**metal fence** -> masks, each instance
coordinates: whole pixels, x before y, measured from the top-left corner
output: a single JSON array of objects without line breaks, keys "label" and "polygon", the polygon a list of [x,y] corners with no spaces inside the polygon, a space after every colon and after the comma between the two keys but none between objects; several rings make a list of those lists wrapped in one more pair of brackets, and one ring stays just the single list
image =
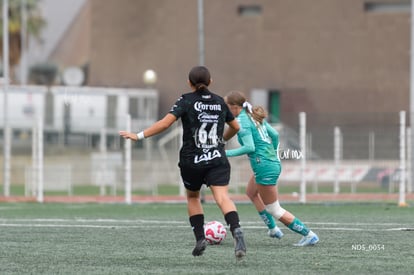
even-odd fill
[{"label": "metal fence", "polygon": [[[84,104],[82,113],[76,113],[76,125],[91,125],[90,117],[99,122],[93,131],[87,127],[82,131],[72,131],[63,126],[56,131],[51,130],[51,124],[47,124],[47,115],[36,116],[26,110],[31,109],[23,104],[18,111],[23,113],[10,115],[11,125],[18,125],[10,130],[11,141],[10,176],[10,196],[39,196],[39,192],[51,195],[57,194],[70,196],[91,195],[104,196],[123,195],[130,190],[126,183],[130,177],[130,186],[132,194],[143,194],[156,195],[166,192],[179,195],[184,193],[177,165],[179,150],[181,143],[181,127],[179,121],[171,128],[158,136],[131,144],[130,173],[125,170],[126,156],[125,141],[118,136],[117,131],[127,128],[127,112],[135,112],[131,126],[136,132],[155,122],[154,113],[157,95],[154,91],[150,92],[146,91],[137,97],[140,91],[135,91],[133,100],[125,99],[113,99],[116,91],[112,90],[109,97],[102,99],[103,108],[98,112],[96,99],[82,102],[80,94],[72,104]],[[273,125],[280,133],[280,146],[278,152],[283,168],[279,181],[280,191],[299,195],[297,200],[306,200],[306,194],[315,193],[355,193],[362,192],[395,193],[401,191],[401,181],[404,182],[404,192],[412,193],[410,150],[411,135],[402,119],[401,113],[376,114],[292,114],[282,119],[282,123]],[[230,186],[233,193],[244,193],[244,188],[252,172],[246,156],[231,158],[232,174]],[[65,108],[59,116],[55,107],[54,121],[65,121]],[[2,127],[0,143],[3,148],[6,134]],[[236,138],[228,143],[228,148],[238,146]],[[51,107],[46,104],[38,105],[45,110]],[[43,100],[47,103],[47,95],[45,90]],[[4,183],[1,187],[4,195],[6,189]],[[87,107],[89,103],[94,107],[93,111]],[[116,125],[111,125],[112,121],[117,121]],[[52,102],[57,102],[56,96]],[[4,162],[1,156],[2,168]],[[3,178],[3,169],[0,174]]]}]

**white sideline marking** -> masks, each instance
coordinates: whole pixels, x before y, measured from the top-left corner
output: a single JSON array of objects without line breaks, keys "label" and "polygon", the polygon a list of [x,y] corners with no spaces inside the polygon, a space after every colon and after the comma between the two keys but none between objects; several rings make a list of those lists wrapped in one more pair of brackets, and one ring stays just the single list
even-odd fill
[{"label": "white sideline marking", "polygon": [[395,228],[385,229],[388,231],[414,231],[414,227],[412,228]]},{"label": "white sideline marking", "polygon": [[[0,218],[0,227],[13,227],[62,228],[91,228],[114,229],[143,228],[167,228],[174,224],[175,227],[186,228],[191,226],[185,221],[159,220],[149,220],[139,219],[135,220],[123,219],[119,220],[115,219],[58,219],[54,218],[50,219],[43,218],[31,219],[14,219]],[[373,232],[384,231],[414,231],[414,227],[411,225],[392,223],[348,223],[326,222],[306,222],[309,224],[320,225],[316,227],[312,226],[312,229],[321,231],[325,230],[334,231],[369,231]],[[242,227],[248,229],[261,229],[265,228],[261,221],[247,221],[242,223]],[[371,227],[379,225],[378,229]],[[324,225],[328,226],[330,227],[324,227]]]},{"label": "white sideline marking", "polygon": [[[140,228],[168,228],[171,226],[169,225],[154,225],[150,226],[146,225],[130,225],[126,226],[112,225],[103,225],[81,224],[29,224],[23,224],[3,223],[5,224],[0,224],[0,227],[37,227],[42,228],[40,227],[51,228],[94,228],[115,229]],[[183,226],[175,226],[177,227],[181,227],[186,228],[190,226],[186,226],[182,225]]]},{"label": "white sideline marking", "polygon": [[183,221],[161,220],[145,220],[139,219],[133,220],[111,219],[86,219],[82,218],[68,219],[45,218],[23,219],[20,218],[16,219],[10,219],[0,218],[0,222],[6,222],[10,221],[19,222],[84,222],[105,223],[149,223],[160,224],[164,223],[175,224],[182,224],[187,223]]},{"label": "white sideline marking", "polygon": [[325,225],[345,225],[356,226],[354,225],[361,226],[374,226],[372,225],[381,226],[385,226],[398,225],[402,225],[399,223],[364,223],[354,222],[348,223],[342,222],[344,223],[332,222],[303,222],[306,224]]},{"label": "white sideline marking", "polygon": [[[132,223],[155,224],[163,224],[167,223],[172,224],[188,224],[188,221],[164,220],[157,220],[135,219],[105,219],[99,218],[95,219],[81,218],[28,218],[0,218],[0,222],[78,222],[113,223]],[[402,225],[399,223],[362,223],[354,222],[350,223],[328,222],[317,222],[305,221],[304,224],[325,225],[348,225],[369,226],[376,225],[383,226]],[[252,224],[253,225],[258,224],[262,224],[262,222],[258,220],[254,221],[241,221],[242,225]]]}]

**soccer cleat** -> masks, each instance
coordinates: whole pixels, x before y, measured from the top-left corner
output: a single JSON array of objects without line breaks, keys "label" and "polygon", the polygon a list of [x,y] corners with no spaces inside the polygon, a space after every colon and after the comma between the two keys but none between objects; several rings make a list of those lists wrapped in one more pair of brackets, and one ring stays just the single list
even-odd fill
[{"label": "soccer cleat", "polygon": [[207,246],[207,241],[204,239],[200,239],[202,240],[197,241],[196,245],[192,252],[192,255],[195,256],[201,256],[206,248]]},{"label": "soccer cleat", "polygon": [[308,235],[304,236],[297,244],[294,244],[294,246],[307,246],[314,245],[319,241],[319,237],[312,231],[309,231]]},{"label": "soccer cleat", "polygon": [[235,255],[237,259],[239,259],[243,258],[246,254],[246,246],[245,246],[243,233],[241,229],[242,228],[236,228],[234,231],[234,235],[233,233],[235,244]]},{"label": "soccer cleat", "polygon": [[275,238],[280,239],[284,236],[284,234],[279,227],[276,226],[275,228],[271,229],[269,229],[268,234],[271,238]]}]

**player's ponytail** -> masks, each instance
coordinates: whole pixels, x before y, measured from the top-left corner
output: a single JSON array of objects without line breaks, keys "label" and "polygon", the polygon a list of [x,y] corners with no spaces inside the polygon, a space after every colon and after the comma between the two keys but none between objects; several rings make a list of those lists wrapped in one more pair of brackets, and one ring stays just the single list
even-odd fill
[{"label": "player's ponytail", "polygon": [[246,109],[248,113],[252,113],[253,111],[253,106],[247,101],[245,101],[242,105],[242,107]]},{"label": "player's ponytail", "polygon": [[262,124],[264,119],[267,117],[267,113],[263,107],[261,106],[255,106],[254,108],[253,106],[253,110],[251,114],[251,115],[253,119],[261,124]]}]

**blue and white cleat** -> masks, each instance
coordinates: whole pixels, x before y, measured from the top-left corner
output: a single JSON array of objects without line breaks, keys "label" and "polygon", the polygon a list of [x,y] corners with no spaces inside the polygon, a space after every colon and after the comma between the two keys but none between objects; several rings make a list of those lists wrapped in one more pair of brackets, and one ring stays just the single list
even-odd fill
[{"label": "blue and white cleat", "polygon": [[314,245],[319,242],[319,238],[313,231],[309,231],[308,235],[303,237],[297,244],[294,244],[294,246],[309,246]]},{"label": "blue and white cleat", "polygon": [[269,229],[268,234],[271,238],[275,238],[280,239],[284,236],[284,234],[277,225],[275,228],[271,229]]}]

